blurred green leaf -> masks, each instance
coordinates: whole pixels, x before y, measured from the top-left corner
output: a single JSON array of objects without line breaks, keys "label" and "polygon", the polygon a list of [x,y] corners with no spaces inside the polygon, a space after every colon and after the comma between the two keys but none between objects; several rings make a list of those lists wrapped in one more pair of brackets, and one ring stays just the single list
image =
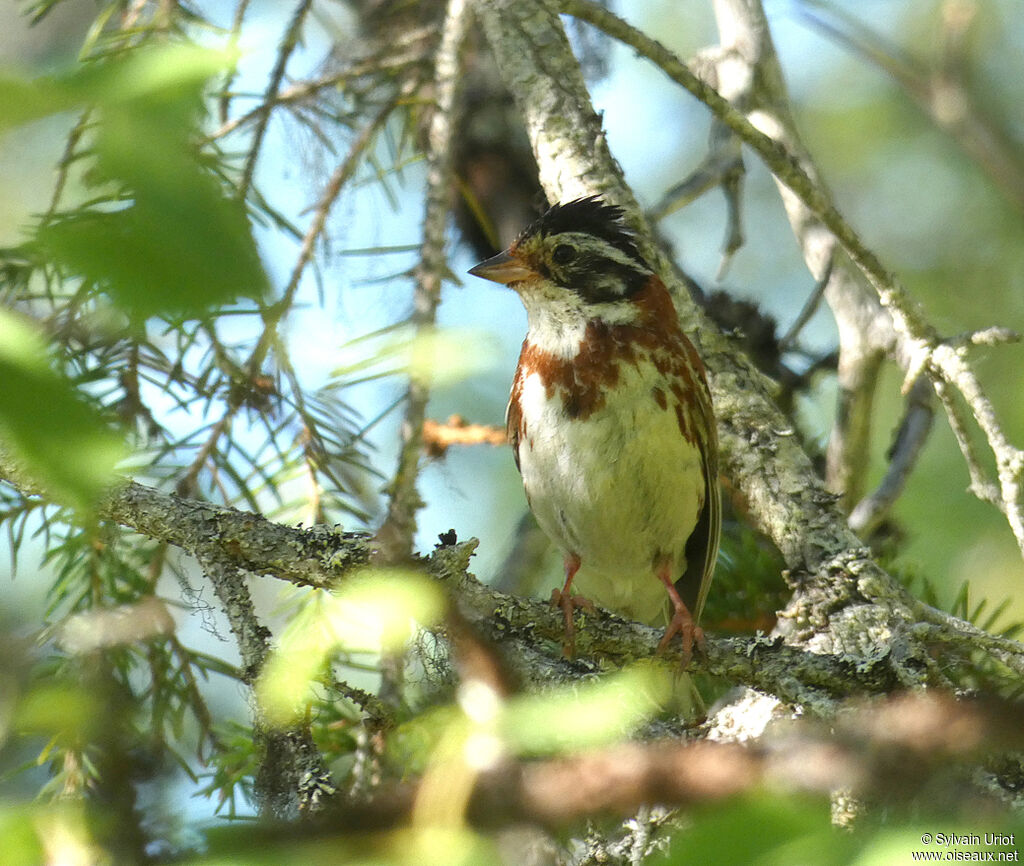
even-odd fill
[{"label": "blurred green leaf", "polygon": [[175,101],[174,94],[188,93],[194,101],[198,98],[206,81],[225,69],[231,62],[231,54],[180,43],[140,48],[132,52],[90,63],[77,65],[65,74],[30,78],[8,71],[0,72],[0,131],[58,112],[94,105],[105,108],[170,98],[169,106]]},{"label": "blurred green leaf", "polygon": [[441,617],[444,600],[439,588],[419,573],[398,569],[382,570],[370,569],[347,580],[335,593],[313,593],[282,634],[279,648],[270,658],[257,683],[257,695],[269,721],[283,725],[292,722],[304,712],[304,706],[311,698],[310,690],[319,672],[332,653],[342,648],[352,652],[378,653],[399,648],[411,637],[414,624],[431,625]]},{"label": "blurred green leaf", "polygon": [[[955,850],[963,860],[984,859],[978,852],[1013,850],[1014,843],[1007,840],[1020,837],[1017,823],[1000,822],[995,815],[966,824],[945,818],[902,820],[895,815],[883,826],[867,816],[850,831],[831,826],[829,802],[823,797],[769,791],[697,811],[686,829],[674,835],[666,852],[652,859],[652,866],[680,866],[697,863],[714,863],[718,866],[882,866],[912,862],[913,852],[936,853],[948,861]],[[963,842],[952,843],[949,838],[954,833],[965,838]],[[1003,834],[1002,841],[998,836],[985,843],[986,833]],[[974,833],[983,840],[977,845],[970,841]]]},{"label": "blurred green leaf", "polygon": [[84,65],[66,76],[31,80],[7,76],[0,79],[0,130],[57,112],[88,107],[92,109],[90,182],[104,184],[111,198],[105,205],[67,211],[41,225],[35,237],[40,255],[109,294],[116,304],[138,319],[162,313],[191,316],[240,297],[259,298],[268,285],[250,230],[244,203],[228,196],[198,147],[203,115],[203,93],[209,79],[227,67],[230,56],[184,44],[135,50],[131,54]]},{"label": "blurred green leaf", "polygon": [[438,387],[454,384],[494,368],[498,352],[492,338],[480,330],[469,328],[429,328],[418,331],[410,325],[398,325],[356,338],[341,347],[340,354],[342,363],[331,372],[334,378],[351,383],[360,372],[367,379],[396,375],[411,375],[430,379]]},{"label": "blurred green leaf", "polygon": [[7,311],[0,309],[0,438],[30,474],[38,480],[55,499],[86,510],[111,478],[116,463],[123,456],[124,448],[120,438],[76,391],[68,381],[56,373],[47,363],[48,351],[40,337],[25,323]]},{"label": "blurred green leaf", "polygon": [[857,847],[851,836],[830,825],[829,803],[825,799],[796,796],[780,796],[776,791],[740,799],[721,806],[702,810],[687,829],[674,836],[667,852],[651,860],[658,866],[680,866],[697,863],[714,863],[718,866],[829,866],[848,863]]},{"label": "blurred green leaf", "polygon": [[39,685],[27,692],[17,707],[14,725],[20,734],[53,734],[66,739],[86,738],[95,733],[95,728],[101,718],[101,706],[95,698],[81,689],[67,685]]},{"label": "blurred green leaf", "polygon": [[673,673],[664,665],[643,663],[575,688],[544,694],[519,697],[509,703],[503,720],[502,733],[515,752],[522,754],[540,754],[591,747],[619,740],[655,714],[670,701],[673,687]]},{"label": "blurred green leaf", "polygon": [[44,861],[42,846],[36,831],[37,819],[33,810],[23,807],[3,806],[0,810],[0,837],[3,841],[3,862],[8,866],[35,866]]},{"label": "blurred green leaf", "polygon": [[501,855],[494,842],[466,828],[421,826],[384,833],[347,833],[321,840],[303,841],[297,838],[286,842],[268,843],[249,828],[227,827],[213,829],[207,835],[210,851],[208,856],[184,861],[197,866],[282,866],[318,864],[334,864],[346,866],[485,866],[507,862]]},{"label": "blurred green leaf", "polygon": [[2,71],[0,75],[0,134],[20,125],[60,112],[74,108],[78,101],[75,91],[68,83],[54,78],[43,78],[31,79],[19,76],[9,71]]},{"label": "blurred green leaf", "polygon": [[178,196],[159,206],[148,197],[153,190],[137,189],[136,204],[116,213],[86,213],[71,215],[40,229],[37,238],[43,255],[105,290],[117,305],[139,319],[165,312],[189,316],[198,315],[212,306],[244,296],[253,297],[262,294],[265,279],[241,207],[221,197],[211,178],[180,176],[183,184]]}]

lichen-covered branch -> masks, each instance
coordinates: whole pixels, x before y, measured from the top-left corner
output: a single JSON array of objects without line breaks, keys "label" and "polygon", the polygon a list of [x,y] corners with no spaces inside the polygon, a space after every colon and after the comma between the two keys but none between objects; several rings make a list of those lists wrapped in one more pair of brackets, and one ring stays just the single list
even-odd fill
[{"label": "lichen-covered branch", "polygon": [[[267,724],[259,707],[253,700],[252,712],[254,733],[260,753],[260,764],[254,785],[254,791],[261,814],[283,820],[294,819],[318,810],[325,796],[333,792],[328,769],[313,740],[308,725],[281,729]],[[194,553],[220,601],[238,645],[242,662],[242,679],[248,686],[254,684],[270,653],[271,632],[258,620],[243,570],[213,539],[196,546]]]},{"label": "lichen-covered branch", "polygon": [[[979,648],[1024,677],[1024,645],[987,635],[989,643],[979,642],[977,628],[903,596],[889,596],[863,551],[853,551],[826,570],[838,623],[830,644],[806,636],[801,647],[769,637],[727,638],[708,637],[707,652],[696,661],[701,670],[800,705],[813,714],[829,716],[841,700],[853,694],[879,694],[919,682],[943,682],[941,675],[930,667],[928,646],[943,645],[945,664],[968,663]],[[253,676],[265,657],[266,633],[252,616],[242,576],[246,572],[272,576],[303,586],[329,588],[368,565],[373,550],[368,536],[319,525],[308,529],[282,526],[255,514],[166,494],[130,481],[112,490],[97,508],[98,516],[178,547],[200,559],[222,599],[234,629],[240,634],[244,665]],[[600,670],[586,659],[599,657],[621,664],[655,655],[661,636],[660,630],[625,620],[603,611],[588,614],[577,636],[579,660],[567,663],[561,656],[564,622],[559,611],[536,599],[503,593],[481,584],[467,571],[476,541],[439,547],[419,565],[447,589],[462,618],[495,644],[519,646],[523,661],[519,671],[526,681],[573,680]],[[37,492],[10,460],[0,455],[0,478],[29,495]],[[871,636],[884,628],[890,628],[888,641],[877,641]],[[679,661],[671,648],[663,656],[669,663]],[[905,627],[892,628],[893,617],[901,617]]]}]

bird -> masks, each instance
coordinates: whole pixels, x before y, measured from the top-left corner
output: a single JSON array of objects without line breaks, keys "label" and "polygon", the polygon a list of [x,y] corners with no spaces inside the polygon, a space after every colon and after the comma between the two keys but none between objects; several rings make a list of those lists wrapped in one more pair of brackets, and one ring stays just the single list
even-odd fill
[{"label": "bird", "polygon": [[683,666],[706,640],[698,623],[712,579],[719,546],[721,514],[716,423],[705,368],[691,340],[683,332],[668,288],[641,254],[622,208],[593,195],[554,205],[524,229],[505,250],[471,268],[468,273],[506,286],[518,294],[527,313],[527,327],[506,410],[506,430],[528,503],[541,529],[563,553],[564,585],[552,592],[552,602],[564,612],[566,657],[575,651],[574,609],[596,604],[649,624],[668,622],[657,651],[663,652],[676,634],[681,637]]}]

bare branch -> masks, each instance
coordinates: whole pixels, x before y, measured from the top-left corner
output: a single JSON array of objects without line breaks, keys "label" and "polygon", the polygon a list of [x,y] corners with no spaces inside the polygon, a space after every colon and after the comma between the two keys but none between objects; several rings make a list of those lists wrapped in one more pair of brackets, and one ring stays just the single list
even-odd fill
[{"label": "bare branch", "polygon": [[503,446],[507,444],[507,436],[504,428],[491,425],[471,424],[459,415],[452,415],[443,423],[427,418],[423,425],[423,447],[428,455],[434,457],[443,456],[452,445],[469,445],[486,444],[494,446]]},{"label": "bare branch", "polygon": [[904,416],[889,454],[889,469],[877,488],[857,504],[851,511],[848,522],[853,530],[864,536],[869,535],[879,524],[901,493],[930,432],[934,416],[934,400],[932,384],[926,377],[920,377],[906,395]]}]

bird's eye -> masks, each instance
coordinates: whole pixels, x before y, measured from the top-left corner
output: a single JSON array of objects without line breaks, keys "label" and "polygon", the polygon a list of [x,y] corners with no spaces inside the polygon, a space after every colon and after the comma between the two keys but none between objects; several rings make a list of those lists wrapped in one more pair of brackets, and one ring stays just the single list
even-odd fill
[{"label": "bird's eye", "polygon": [[552,261],[556,264],[562,265],[567,264],[576,258],[577,252],[575,248],[566,244],[559,244],[554,250],[552,254]]}]

